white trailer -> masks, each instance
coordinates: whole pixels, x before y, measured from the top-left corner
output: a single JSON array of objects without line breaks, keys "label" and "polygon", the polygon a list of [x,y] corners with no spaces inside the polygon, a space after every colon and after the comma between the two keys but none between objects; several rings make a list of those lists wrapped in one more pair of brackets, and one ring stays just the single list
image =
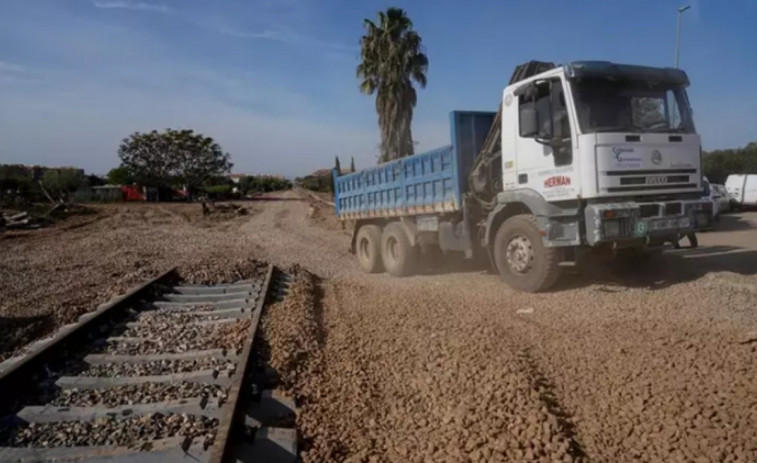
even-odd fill
[{"label": "white trailer", "polygon": [[757,206],[757,174],[732,174],[727,177],[725,184],[726,189],[731,198],[732,205],[736,208],[744,206]]}]

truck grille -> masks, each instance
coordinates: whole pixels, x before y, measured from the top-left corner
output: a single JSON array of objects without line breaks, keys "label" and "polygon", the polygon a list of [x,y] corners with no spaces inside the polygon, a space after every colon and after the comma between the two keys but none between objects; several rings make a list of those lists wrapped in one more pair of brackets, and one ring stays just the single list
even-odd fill
[{"label": "truck grille", "polygon": [[642,192],[656,190],[691,189],[697,188],[695,177],[689,174],[696,174],[698,170],[691,168],[686,169],[636,170],[610,171],[606,171],[607,181],[608,185],[604,187],[611,193],[628,192]]},{"label": "truck grille", "polygon": [[676,202],[672,203],[666,203],[665,206],[665,215],[680,215],[682,212],[682,204],[679,202]]},{"label": "truck grille", "polygon": [[697,188],[697,183],[692,183],[682,184],[659,184],[635,186],[611,187],[606,188],[608,192],[634,192],[653,191],[660,190],[683,189],[692,189]]},{"label": "truck grille", "polygon": [[[625,177],[620,179],[620,185],[646,185],[648,181],[646,177]],[[653,185],[680,183],[684,183],[689,182],[689,175],[676,175],[674,176],[658,176],[666,178],[666,182],[662,183],[657,183]]]},{"label": "truck grille", "polygon": [[612,176],[642,175],[654,175],[677,174],[696,174],[698,170],[691,168],[685,169],[673,169],[651,170],[627,170],[607,171],[605,175]]},{"label": "truck grille", "polygon": [[659,216],[660,214],[660,204],[641,204],[640,207],[640,217],[643,218]]}]

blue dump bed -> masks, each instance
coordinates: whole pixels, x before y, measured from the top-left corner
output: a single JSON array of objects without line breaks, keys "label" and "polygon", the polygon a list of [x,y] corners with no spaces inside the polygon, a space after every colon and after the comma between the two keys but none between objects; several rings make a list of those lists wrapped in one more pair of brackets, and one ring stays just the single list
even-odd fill
[{"label": "blue dump bed", "polygon": [[386,217],[459,211],[462,203],[462,195],[465,190],[469,171],[484,142],[496,113],[487,112],[453,111],[450,115],[451,145],[385,163],[353,173],[335,177],[335,214],[341,219],[354,219],[376,217]]}]

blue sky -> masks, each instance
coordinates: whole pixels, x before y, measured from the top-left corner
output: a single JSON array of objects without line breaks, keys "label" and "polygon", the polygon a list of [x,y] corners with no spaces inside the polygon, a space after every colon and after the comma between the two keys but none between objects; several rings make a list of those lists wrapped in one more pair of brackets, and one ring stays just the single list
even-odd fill
[{"label": "blue sky", "polygon": [[[494,110],[515,64],[533,59],[560,62],[589,59],[664,66],[673,64],[677,7],[688,2],[663,0],[606,1],[486,0],[451,1],[167,0],[0,0],[0,161],[81,166],[91,172],[104,173],[119,162],[116,153],[119,141],[132,132],[169,127],[191,127],[217,139],[232,156],[236,172],[300,175],[332,164],[335,153],[346,163],[354,155],[358,167],[375,163],[378,138],[373,98],[359,93],[354,71],[358,59],[362,20],[389,6],[405,7],[423,39],[429,58],[428,87],[419,93],[413,128],[419,151],[448,143],[447,114],[452,109]],[[757,138],[757,4],[754,0],[689,0],[691,10],[684,13],[680,64],[693,81],[689,93],[705,148],[737,147]]]}]

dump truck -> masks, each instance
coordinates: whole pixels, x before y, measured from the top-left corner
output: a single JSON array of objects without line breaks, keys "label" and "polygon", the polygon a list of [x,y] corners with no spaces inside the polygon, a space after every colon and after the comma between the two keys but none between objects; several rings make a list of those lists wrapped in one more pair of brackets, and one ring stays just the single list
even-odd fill
[{"label": "dump truck", "polygon": [[590,259],[614,258],[640,262],[663,246],[710,225],[712,204],[702,199],[701,145],[686,92],[690,80],[683,70],[591,61],[574,62],[563,65],[534,61],[517,66],[503,92],[497,112],[457,111],[450,112],[450,145],[431,151],[415,154],[342,176],[334,170],[335,212],[340,220],[354,223],[350,249],[365,272],[406,276],[414,273],[424,255],[460,253],[467,258],[485,257],[510,287],[527,292],[545,291],[555,284],[563,270]]}]

